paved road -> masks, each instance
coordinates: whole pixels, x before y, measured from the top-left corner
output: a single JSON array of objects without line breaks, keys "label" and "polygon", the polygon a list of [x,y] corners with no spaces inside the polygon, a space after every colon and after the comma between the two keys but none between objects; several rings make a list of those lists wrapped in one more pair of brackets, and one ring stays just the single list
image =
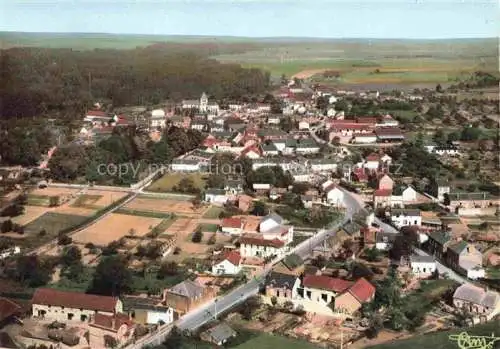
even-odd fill
[{"label": "paved road", "polygon": [[[178,326],[183,330],[187,329],[192,330],[196,329],[215,317],[215,313],[224,311],[240,303],[249,297],[258,293],[259,289],[259,280],[254,279],[246,284],[222,297],[218,298],[217,301],[211,302],[202,307],[187,314],[179,321]],[[325,229],[320,230],[318,233],[300,244],[290,251],[288,254],[295,253],[304,258],[310,255],[313,249],[323,243],[325,239],[335,233],[339,228],[343,224],[359,209],[359,204],[356,199],[349,195],[344,195],[344,204],[346,207],[346,213],[343,220]],[[261,281],[265,277],[272,267],[271,264],[260,276]],[[283,257],[275,259],[272,264],[278,263]]]}]

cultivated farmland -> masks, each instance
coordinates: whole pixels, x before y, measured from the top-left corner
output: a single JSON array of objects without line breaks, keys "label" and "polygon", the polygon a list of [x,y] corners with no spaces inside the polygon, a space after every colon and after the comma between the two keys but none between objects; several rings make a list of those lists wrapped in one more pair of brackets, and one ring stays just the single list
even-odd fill
[{"label": "cultivated farmland", "polygon": [[133,229],[136,237],[143,237],[151,231],[150,227],[153,228],[162,222],[162,219],[127,215],[112,213],[94,224],[79,232],[73,235],[73,240],[78,243],[85,244],[90,242],[96,245],[104,246],[129,234],[130,230]]},{"label": "cultivated farmland", "polygon": [[167,173],[152,184],[147,190],[155,192],[172,192],[175,186],[179,183],[181,179],[186,178],[191,179],[193,183],[195,188],[202,190],[205,186],[205,181],[201,173],[196,173],[186,174],[184,173]]},{"label": "cultivated farmland", "polygon": [[47,212],[45,213],[29,223],[25,227],[25,234],[39,234],[41,230],[45,230],[47,236],[56,236],[59,232],[77,226],[89,218],[85,216],[74,215],[52,212]]},{"label": "cultivated farmland", "polygon": [[138,197],[131,201],[131,202],[124,206],[125,209],[140,211],[150,212],[169,213],[173,213],[177,215],[183,215],[187,216],[198,217],[204,214],[207,209],[207,206],[202,206],[195,209],[190,201],[180,201],[157,198],[152,198]]}]

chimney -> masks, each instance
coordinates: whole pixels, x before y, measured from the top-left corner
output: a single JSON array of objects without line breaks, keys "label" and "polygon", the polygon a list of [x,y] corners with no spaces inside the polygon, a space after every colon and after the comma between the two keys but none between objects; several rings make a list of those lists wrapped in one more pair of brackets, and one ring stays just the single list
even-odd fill
[{"label": "chimney", "polygon": [[116,323],[116,315],[113,315],[111,321],[111,328],[114,329],[115,329]]}]

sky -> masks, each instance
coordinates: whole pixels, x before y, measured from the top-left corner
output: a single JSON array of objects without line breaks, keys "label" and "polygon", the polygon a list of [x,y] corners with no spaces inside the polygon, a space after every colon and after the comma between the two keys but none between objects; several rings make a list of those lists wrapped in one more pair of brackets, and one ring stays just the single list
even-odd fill
[{"label": "sky", "polygon": [[135,0],[0,0],[0,31],[105,33],[128,34],[186,35],[265,37],[370,38],[406,38],[417,39],[497,37],[499,32],[499,6],[496,0]]}]

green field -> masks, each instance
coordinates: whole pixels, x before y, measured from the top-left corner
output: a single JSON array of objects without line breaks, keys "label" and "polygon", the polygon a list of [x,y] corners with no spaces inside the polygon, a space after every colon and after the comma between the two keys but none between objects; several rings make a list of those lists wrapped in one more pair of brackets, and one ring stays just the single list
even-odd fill
[{"label": "green field", "polygon": [[98,201],[103,196],[101,195],[94,195],[84,194],[79,196],[71,206],[74,207],[86,208],[91,209],[97,209],[102,208],[93,204]]},{"label": "green field", "polygon": [[38,234],[41,230],[45,230],[47,236],[53,236],[57,235],[60,231],[65,230],[78,225],[89,219],[89,217],[76,215],[64,214],[52,212],[47,212],[25,226],[25,234]]},{"label": "green field", "polygon": [[213,219],[219,218],[220,213],[224,210],[221,207],[213,206],[211,207],[210,207],[208,211],[206,211],[202,218]]},{"label": "green field", "polygon": [[167,173],[153,183],[147,189],[148,191],[159,192],[172,192],[174,187],[179,183],[181,179],[186,178],[190,178],[193,182],[195,187],[201,190],[205,187],[205,181],[202,175],[198,173],[184,174],[186,173]]},{"label": "green field", "polygon": [[[465,329],[433,333],[391,343],[378,345],[369,347],[375,349],[398,349],[402,348],[409,349],[433,349],[437,348],[442,349],[458,349],[457,342],[451,341],[448,337],[453,334],[457,334],[466,331],[469,335],[484,336],[490,336],[493,334],[498,337],[500,337],[500,320],[495,321]],[[496,342],[491,348],[491,349],[500,347],[500,342]],[[478,347],[469,347],[472,348],[480,348]]]},{"label": "green field", "polygon": [[203,224],[199,224],[198,228],[203,232],[215,232],[218,230],[218,226],[217,224],[213,224],[201,223]]},{"label": "green field", "polygon": [[170,213],[147,211],[136,210],[124,208],[120,208],[115,211],[115,213],[137,216],[155,218],[164,218],[166,219],[171,218],[172,215]]},{"label": "green field", "polygon": [[[281,336],[258,332],[255,332],[243,329],[238,329],[234,328],[238,334],[232,341],[224,345],[224,348],[239,349],[319,349],[319,347],[306,341],[289,338]],[[178,349],[210,349],[215,347],[211,344],[189,338],[185,338]]]},{"label": "green field", "polygon": [[97,48],[120,49],[132,49],[138,47],[144,47],[160,43],[167,50],[189,49],[207,53],[206,45],[214,45],[216,49],[212,57],[222,62],[241,64],[245,67],[253,67],[268,70],[275,78],[285,73],[288,77],[307,70],[331,70],[339,72],[339,79],[325,80],[320,72],[315,79],[320,82],[335,85],[398,85],[403,84],[412,85],[442,83],[454,80],[471,72],[479,70],[498,73],[498,43],[496,39],[454,39],[432,40],[343,39],[265,38],[183,36],[145,35],[81,34],[8,33],[0,31],[0,40],[3,48],[16,46],[35,47],[70,48],[78,50],[89,50]]}]

